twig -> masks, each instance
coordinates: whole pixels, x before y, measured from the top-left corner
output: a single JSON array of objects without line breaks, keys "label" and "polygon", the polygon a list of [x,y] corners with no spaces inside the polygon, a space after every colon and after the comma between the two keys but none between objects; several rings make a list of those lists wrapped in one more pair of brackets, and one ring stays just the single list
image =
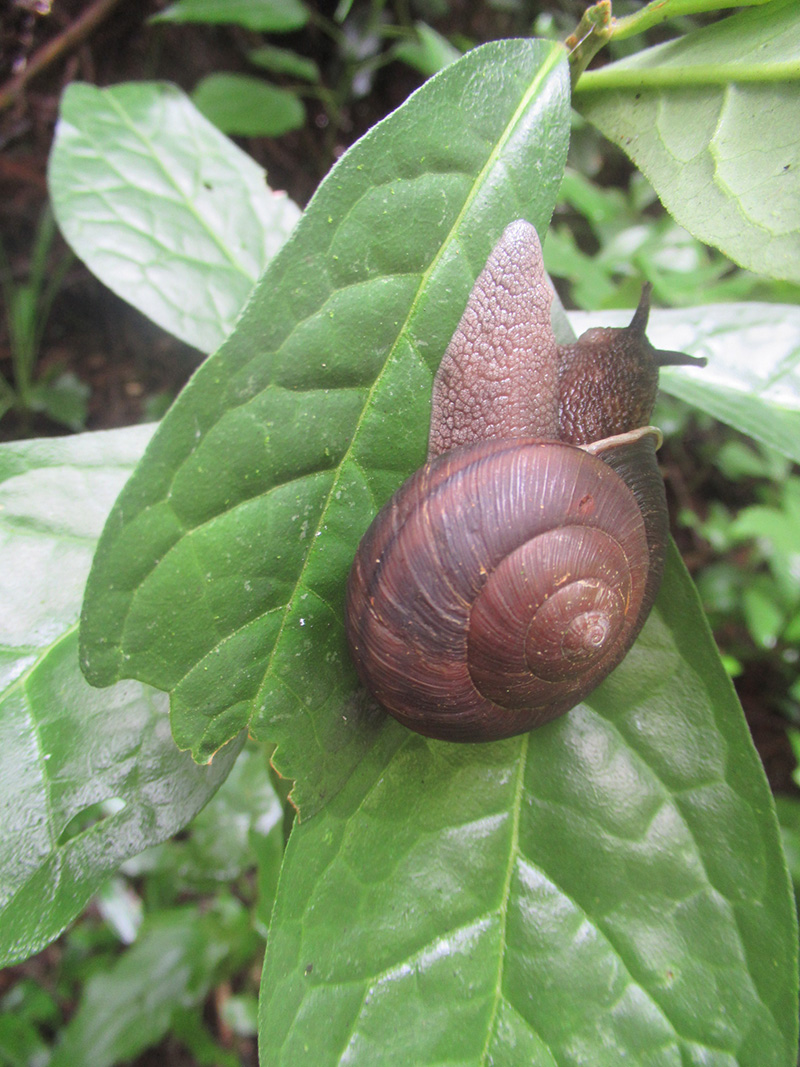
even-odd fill
[{"label": "twig", "polygon": [[95,0],[84,12],[64,31],[37,51],[23,70],[0,86],[0,111],[9,106],[23,90],[31,79],[61,56],[81,43],[121,0]]},{"label": "twig", "polygon": [[573,88],[592,58],[612,37],[612,21],[611,0],[600,0],[585,11],[575,32],[566,39],[565,44],[569,51],[569,60],[572,84]]}]

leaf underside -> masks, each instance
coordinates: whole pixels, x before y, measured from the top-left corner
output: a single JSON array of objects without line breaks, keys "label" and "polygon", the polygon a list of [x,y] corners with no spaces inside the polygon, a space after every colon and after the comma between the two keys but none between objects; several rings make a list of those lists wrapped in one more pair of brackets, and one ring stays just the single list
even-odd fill
[{"label": "leaf underside", "polygon": [[[773,0],[603,69],[603,82],[582,92],[580,82],[574,103],[580,112],[626,152],[650,181],[673,218],[698,238],[719,248],[740,265],[772,277],[800,282],[800,70],[796,65],[800,42],[800,9],[794,0]],[[793,77],[772,73],[788,66],[795,68]]]},{"label": "leaf underside", "polygon": [[300,212],[288,198],[266,187],[264,170],[204,118],[182,91],[170,84],[137,82],[102,89],[74,82],[64,94],[48,169],[49,190],[60,227],[73,249],[105,284],[163,328],[204,352],[214,351],[231,330],[240,309],[268,261],[286,239]]}]

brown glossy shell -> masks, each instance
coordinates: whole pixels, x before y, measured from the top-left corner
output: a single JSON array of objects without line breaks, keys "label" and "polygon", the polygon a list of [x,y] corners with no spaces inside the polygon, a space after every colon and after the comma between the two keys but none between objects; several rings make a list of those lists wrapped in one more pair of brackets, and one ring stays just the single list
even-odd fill
[{"label": "brown glossy shell", "polygon": [[600,458],[569,444],[528,439],[490,440],[449,451],[415,472],[378,516],[360,545],[349,579],[346,614],[348,638],[361,678],[382,705],[407,726],[428,736],[457,741],[490,741],[526,731],[561,714],[581,701],[622,660],[650,610],[661,577],[666,511],[652,434],[631,445],[609,450]]}]

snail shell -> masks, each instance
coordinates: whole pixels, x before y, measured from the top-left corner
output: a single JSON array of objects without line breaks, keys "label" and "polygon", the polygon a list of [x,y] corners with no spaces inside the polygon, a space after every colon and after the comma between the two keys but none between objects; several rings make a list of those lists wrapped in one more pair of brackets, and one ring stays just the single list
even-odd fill
[{"label": "snail shell", "polygon": [[550,326],[550,291],[535,230],[523,221],[508,227],[480,276],[435,380],[428,462],[403,485],[376,518],[360,545],[347,583],[346,626],[352,655],[363,683],[391,714],[414,730],[433,737],[459,741],[495,740],[531,729],[573,708],[624,658],[651,609],[661,577],[667,533],[666,501],[655,455],[661,435],[647,424],[655,397],[658,362],[689,361],[681,354],[656,352],[644,336],[647,292],[627,331],[589,331],[573,346],[558,348]]}]

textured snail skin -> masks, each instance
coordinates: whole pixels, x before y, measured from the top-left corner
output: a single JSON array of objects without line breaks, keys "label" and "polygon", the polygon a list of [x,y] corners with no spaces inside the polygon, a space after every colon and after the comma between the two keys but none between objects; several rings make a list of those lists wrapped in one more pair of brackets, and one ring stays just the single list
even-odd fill
[{"label": "textured snail skin", "polygon": [[476,281],[463,316],[443,358],[434,381],[428,458],[482,439],[528,436],[546,439],[559,439],[558,352],[550,321],[552,294],[543,266],[540,245],[534,228],[520,219],[507,228]]},{"label": "textured snail skin", "polygon": [[667,534],[666,502],[655,454],[661,436],[648,423],[655,398],[659,362],[692,362],[680,353],[656,353],[645,337],[648,291],[626,330],[590,330],[574,346],[558,347],[550,326],[551,293],[535,229],[521,220],[509,225],[477,280],[465,311],[434,381],[428,463],[414,474],[380,512],[360,544],[348,581],[346,623],[352,656],[364,685],[394,717],[421,734],[454,741],[485,741],[511,736],[547,722],[578,704],[621,662],[639,632],[653,604],[661,578]]}]

